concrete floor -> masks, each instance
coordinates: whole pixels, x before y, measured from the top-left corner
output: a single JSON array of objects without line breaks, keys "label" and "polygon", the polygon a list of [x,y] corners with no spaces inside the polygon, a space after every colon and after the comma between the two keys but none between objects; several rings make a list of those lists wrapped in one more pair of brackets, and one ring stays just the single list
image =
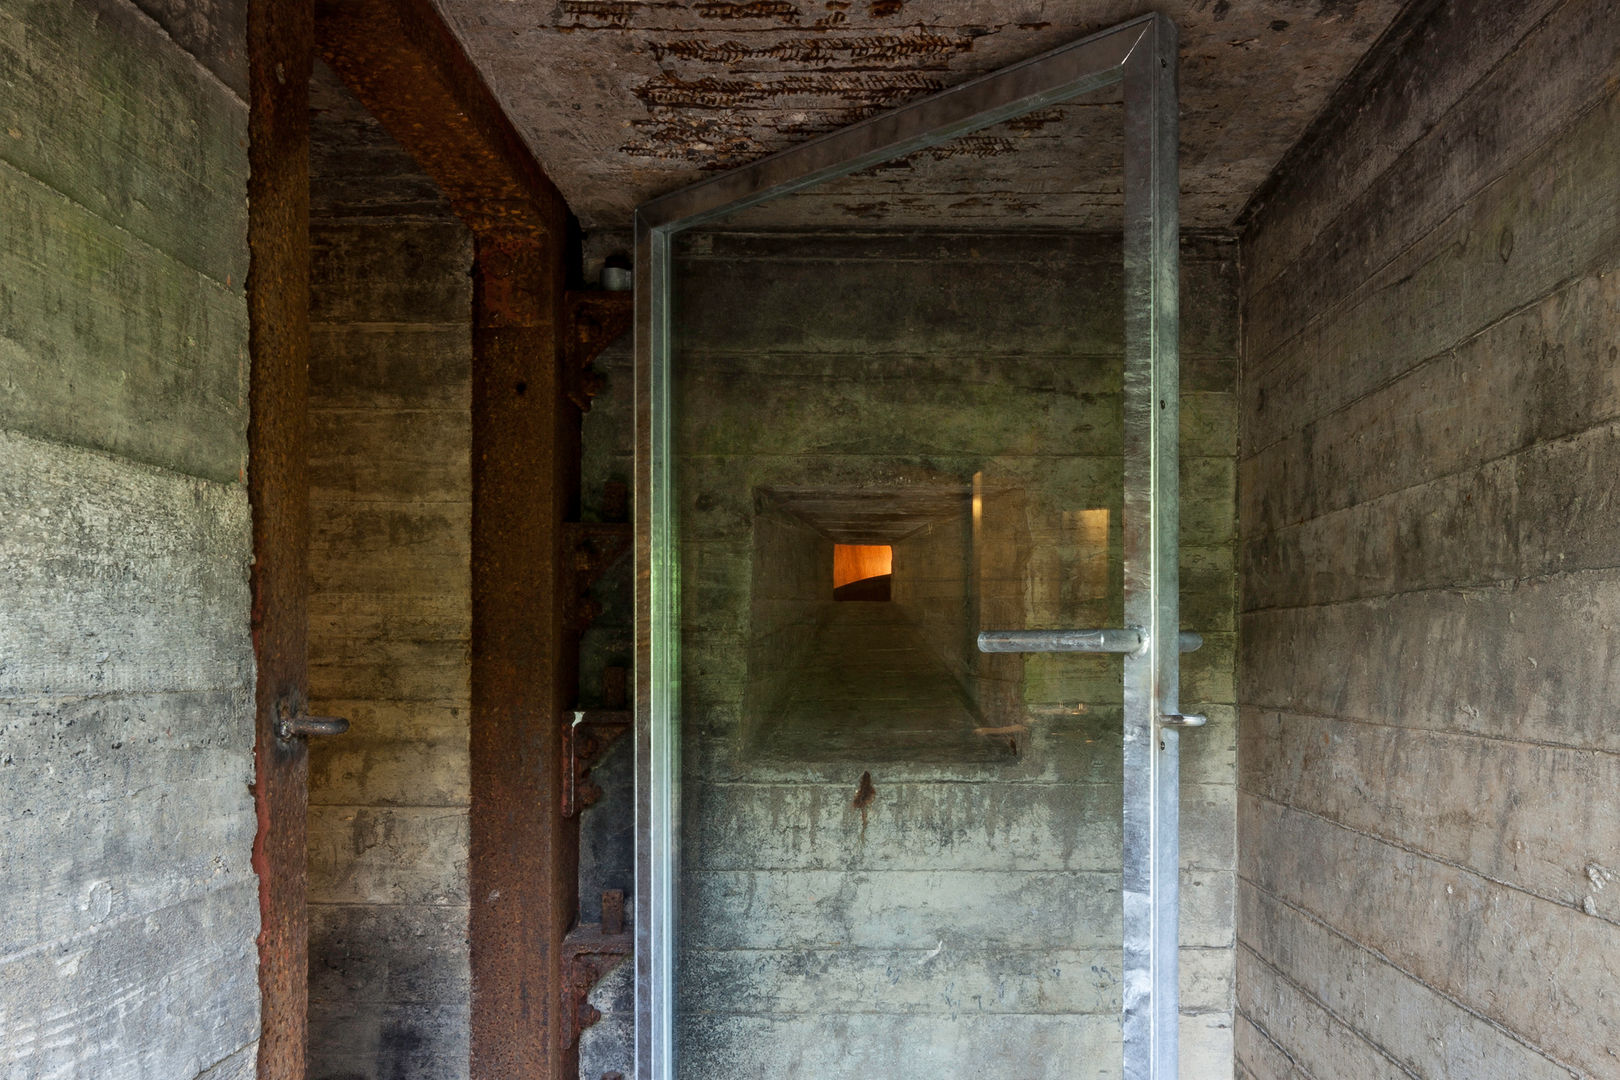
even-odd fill
[{"label": "concrete floor", "polygon": [[943,657],[927,644],[917,623],[902,605],[891,602],[833,602],[826,604],[812,646],[786,682],[786,690],[761,728],[758,749],[762,755],[797,761],[832,760],[978,760],[1012,754],[1006,742],[975,733],[980,725],[968,694]]}]

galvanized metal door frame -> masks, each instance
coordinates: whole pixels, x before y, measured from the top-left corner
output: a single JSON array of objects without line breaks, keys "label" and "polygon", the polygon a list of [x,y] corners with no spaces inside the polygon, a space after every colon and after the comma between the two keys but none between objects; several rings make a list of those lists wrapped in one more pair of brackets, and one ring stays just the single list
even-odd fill
[{"label": "galvanized metal door frame", "polygon": [[1109,85],[1123,83],[1125,105],[1125,283],[1124,504],[1125,620],[1141,643],[1124,662],[1123,1076],[1128,1080],[1175,1080],[1178,1019],[1179,777],[1179,585],[1178,581],[1179,257],[1177,34],[1173,23],[1155,12],[641,205],[636,214],[635,350],[636,354],[636,845],[635,942],[637,1080],[675,1080],[675,970],[680,839],[679,572],[672,450],[671,337],[672,241],[677,234],[745,208]]}]

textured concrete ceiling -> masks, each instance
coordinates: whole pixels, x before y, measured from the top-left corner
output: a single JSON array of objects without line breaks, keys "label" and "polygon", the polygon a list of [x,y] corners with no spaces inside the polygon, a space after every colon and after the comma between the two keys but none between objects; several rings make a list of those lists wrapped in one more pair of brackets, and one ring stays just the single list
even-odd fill
[{"label": "textured concrete ceiling", "polygon": [[929,524],[940,521],[961,520],[968,512],[972,490],[964,486],[929,485],[906,488],[846,488],[842,489],[774,488],[763,491],[785,510],[835,542],[849,544],[894,544]]},{"label": "textured concrete ceiling", "polygon": [[[1141,0],[555,0],[435,0],[586,229],[624,227],[642,200],[1084,36],[1142,12]],[[1156,6],[1178,22],[1182,44],[1183,224],[1190,228],[1228,228],[1249,198],[1404,4],[1404,0],[1169,0]],[[1098,102],[1051,109],[751,213],[750,224],[1040,226],[1118,227],[1118,107]]]}]

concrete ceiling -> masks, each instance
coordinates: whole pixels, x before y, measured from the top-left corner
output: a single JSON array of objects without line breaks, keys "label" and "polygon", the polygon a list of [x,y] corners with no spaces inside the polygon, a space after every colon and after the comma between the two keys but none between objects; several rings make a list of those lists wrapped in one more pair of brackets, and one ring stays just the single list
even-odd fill
[{"label": "concrete ceiling", "polygon": [[[1141,0],[555,0],[434,0],[587,230],[624,228],[639,201],[1084,36],[1142,12]],[[1225,229],[1405,3],[1401,0],[1169,0],[1156,6],[1177,20],[1182,42],[1183,225],[1195,229]],[[1118,110],[1105,98],[1046,111],[751,212],[750,224],[1019,226],[1119,227]]]},{"label": "concrete ceiling", "polygon": [[774,499],[779,506],[838,544],[894,544],[935,521],[963,520],[970,506],[971,490],[965,486],[921,485],[907,488],[764,488],[761,493]]}]

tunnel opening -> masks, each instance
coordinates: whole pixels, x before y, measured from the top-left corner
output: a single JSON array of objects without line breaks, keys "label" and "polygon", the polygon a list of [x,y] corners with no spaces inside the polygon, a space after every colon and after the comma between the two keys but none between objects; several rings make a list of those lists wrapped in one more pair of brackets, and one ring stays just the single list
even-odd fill
[{"label": "tunnel opening", "polygon": [[891,545],[873,544],[833,544],[833,600],[840,602],[889,602],[892,598],[892,569],[893,549]]},{"label": "tunnel opening", "polygon": [[1016,756],[1015,744],[983,733],[1001,726],[1019,694],[1021,658],[986,656],[973,647],[983,604],[1005,574],[990,575],[996,561],[985,556],[991,544],[972,482],[953,481],[884,488],[762,488],[755,491],[744,744],[751,756],[798,761],[994,761]]}]

